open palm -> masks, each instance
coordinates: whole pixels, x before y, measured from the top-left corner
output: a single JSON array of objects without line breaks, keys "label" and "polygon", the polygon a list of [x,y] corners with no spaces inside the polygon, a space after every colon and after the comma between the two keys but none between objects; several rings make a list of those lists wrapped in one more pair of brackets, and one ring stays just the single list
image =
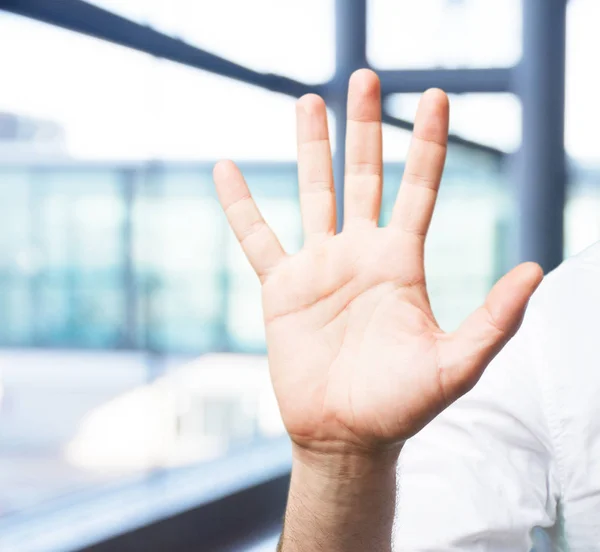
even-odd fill
[{"label": "open palm", "polygon": [[444,333],[438,326],[429,304],[424,271],[424,245],[445,161],[448,126],[448,100],[444,93],[434,89],[423,94],[416,117],[413,137],[391,222],[384,228],[377,227],[383,185],[380,89],[378,79],[372,71],[360,70],[352,76],[349,87],[343,232],[336,234],[335,197],[325,104],[318,96],[308,95],[298,101],[298,170],[305,245],[297,255],[288,256],[262,218],[238,169],[230,162],[219,162],[214,173],[218,194],[231,225],[261,281],[271,376],[286,428],[297,445],[325,450],[348,445],[373,449],[401,443],[415,433],[476,383],[486,366],[518,328],[528,299],[542,278],[541,268],[533,263],[522,264],[498,281],[483,304],[454,333]]}]

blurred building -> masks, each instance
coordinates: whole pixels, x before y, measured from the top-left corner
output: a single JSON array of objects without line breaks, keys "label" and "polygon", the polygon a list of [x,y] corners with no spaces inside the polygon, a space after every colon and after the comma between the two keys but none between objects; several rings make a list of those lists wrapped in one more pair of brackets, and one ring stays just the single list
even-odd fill
[{"label": "blurred building", "polygon": [[57,122],[36,119],[12,113],[0,112],[0,159],[8,160],[23,159],[35,159],[39,156],[44,157],[62,156],[66,155],[64,128]]},{"label": "blurred building", "polygon": [[89,469],[138,470],[144,468],[185,465],[220,457],[233,447],[258,440],[283,435],[283,428],[271,387],[264,357],[250,357],[242,355],[207,356],[174,369],[148,384],[139,386],[111,400],[85,415],[76,434],[67,446],[67,456],[74,465]]}]

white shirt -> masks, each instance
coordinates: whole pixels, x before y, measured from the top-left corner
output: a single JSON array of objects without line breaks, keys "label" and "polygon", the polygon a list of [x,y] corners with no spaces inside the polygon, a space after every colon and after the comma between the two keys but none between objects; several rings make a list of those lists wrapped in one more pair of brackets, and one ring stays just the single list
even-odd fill
[{"label": "white shirt", "polygon": [[406,444],[400,456],[395,538],[395,549],[399,551],[490,551],[494,552],[544,550],[600,551],[600,246],[599,242],[580,254],[568,260],[546,277],[530,301],[522,326],[515,336],[490,365],[474,389],[455,403]]}]

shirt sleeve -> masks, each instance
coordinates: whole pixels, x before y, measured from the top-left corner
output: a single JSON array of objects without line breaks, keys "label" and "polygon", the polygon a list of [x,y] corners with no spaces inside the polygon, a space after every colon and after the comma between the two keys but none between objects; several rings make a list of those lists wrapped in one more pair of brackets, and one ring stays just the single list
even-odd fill
[{"label": "shirt sleeve", "polygon": [[535,308],[530,307],[517,334],[491,363],[474,389],[457,401],[405,445],[398,464],[398,491],[394,537],[394,551],[482,551],[501,552],[530,551],[534,543],[549,538],[556,521],[559,484],[552,465],[552,445],[544,414],[544,406],[538,371],[540,355],[535,334],[537,328]]}]

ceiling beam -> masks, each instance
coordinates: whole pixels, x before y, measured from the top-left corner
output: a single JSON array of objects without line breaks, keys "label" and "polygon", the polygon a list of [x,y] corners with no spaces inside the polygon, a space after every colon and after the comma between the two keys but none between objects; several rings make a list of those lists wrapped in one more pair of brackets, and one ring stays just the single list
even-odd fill
[{"label": "ceiling beam", "polygon": [[429,88],[440,88],[449,93],[487,93],[510,92],[514,89],[513,76],[514,72],[513,68],[496,68],[482,69],[432,69],[410,70],[377,70],[381,80],[382,94],[387,95],[395,93],[419,93]]}]

